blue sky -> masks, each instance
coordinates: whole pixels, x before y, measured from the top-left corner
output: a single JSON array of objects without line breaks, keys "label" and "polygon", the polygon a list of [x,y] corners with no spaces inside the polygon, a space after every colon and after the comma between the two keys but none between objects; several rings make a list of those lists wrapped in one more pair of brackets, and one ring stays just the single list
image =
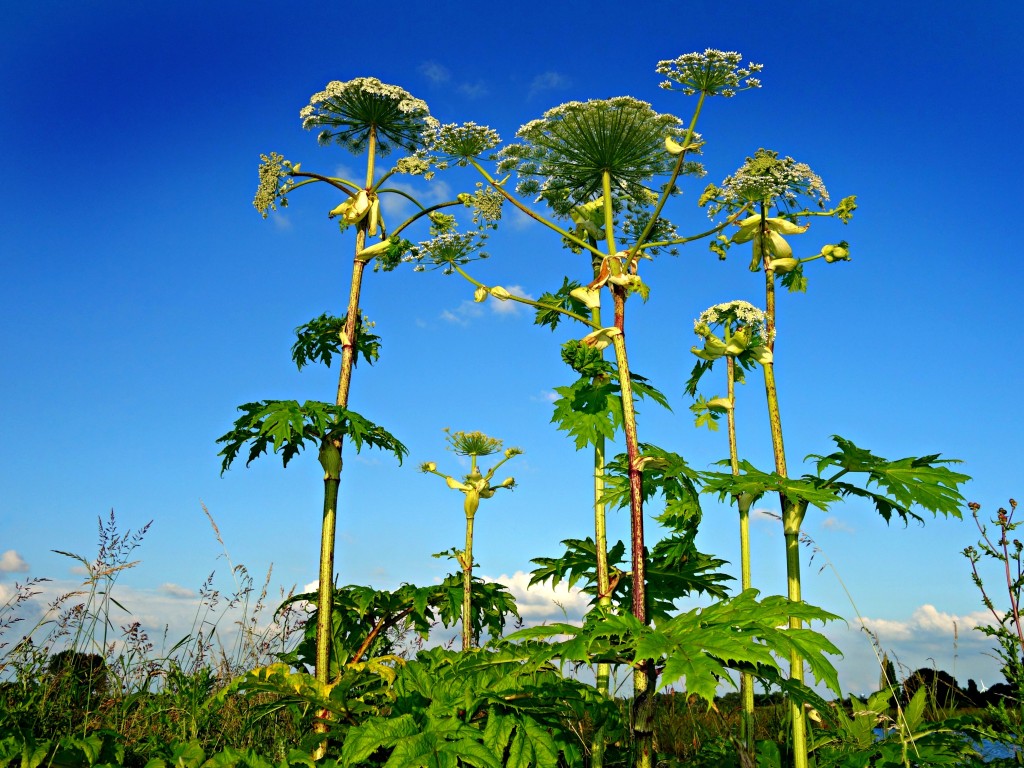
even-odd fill
[{"label": "blue sky", "polygon": [[[764,64],[761,90],[710,103],[701,119],[709,181],[719,181],[761,146],[809,163],[836,199],[856,193],[860,207],[851,225],[814,224],[807,247],[848,239],[853,261],[809,271],[810,292],[780,298],[777,367],[791,473],[805,454],[829,452],[834,432],[889,458],[942,452],[975,478],[965,494],[992,512],[1018,489],[1022,417],[1017,306],[1022,277],[1012,236],[1018,185],[1010,156],[1023,111],[1013,76],[1021,9],[948,3],[736,5],[592,4],[518,3],[495,21],[455,3],[326,8],[323,4],[100,2],[83,7],[44,1],[7,9],[0,55],[0,139],[10,184],[0,215],[0,348],[4,361],[0,489],[0,597],[28,575],[51,577],[57,589],[78,579],[55,549],[93,554],[97,519],[114,509],[121,526],[137,529],[152,520],[137,566],[121,578],[125,602],[155,627],[195,612],[189,597],[213,569],[225,580],[229,569],[200,504],[212,513],[234,561],[286,587],[315,580],[323,472],[311,454],[284,469],[272,458],[221,475],[215,439],[229,428],[241,403],[264,398],[333,399],[334,371],[296,370],[288,357],[293,328],[324,311],[343,313],[353,244],[324,215],[339,202],[325,190],[300,191],[289,208],[263,221],[251,205],[260,153],[277,151],[309,170],[358,169],[359,158],[317,144],[300,126],[298,110],[330,80],[372,75],[413,92],[443,122],[477,121],[511,139],[519,126],[564,101],[628,94],[688,119],[692,102],[657,88],[656,61],[711,46]],[[448,564],[429,556],[460,542],[460,499],[415,467],[429,459],[456,473],[441,429],[481,429],[526,451],[509,466],[520,487],[486,503],[476,524],[479,572],[520,585],[533,557],[554,555],[561,539],[590,535],[588,458],[550,424],[552,389],[573,381],[557,352],[570,330],[553,335],[508,304],[472,305],[472,289],[454,278],[404,271],[368,275],[362,304],[385,344],[377,366],[357,368],[351,406],[398,434],[411,451],[405,467],[373,452],[345,459],[337,559],[340,581],[389,587],[440,578]],[[805,528],[822,551],[805,558],[805,599],[852,619],[859,613],[908,669],[931,664],[991,683],[997,674],[980,633],[967,630],[984,617],[960,551],[977,538],[970,519],[887,526],[868,509],[851,502],[827,515],[812,510]],[[699,469],[726,455],[724,435],[695,431],[682,389],[692,364],[692,319],[709,305],[741,297],[758,303],[760,284],[739,251],[722,264],[699,245],[649,265],[650,302],[630,308],[631,364],[669,395],[674,413],[641,406],[641,439],[678,451]],[[585,266],[535,226],[509,215],[476,276],[536,298]],[[781,525],[763,516],[755,522],[755,585],[770,594],[785,590]],[[740,451],[761,468],[771,463],[761,390],[752,381],[741,393]],[[865,635],[852,624],[827,630],[843,646],[842,679],[855,692],[877,681]],[[737,561],[735,513],[707,503],[701,548]],[[704,228],[707,219],[694,203],[703,182],[690,183],[673,217],[685,232]],[[471,175],[451,175],[425,192],[438,200],[474,187]],[[612,535],[626,537],[626,515],[620,512]]]}]

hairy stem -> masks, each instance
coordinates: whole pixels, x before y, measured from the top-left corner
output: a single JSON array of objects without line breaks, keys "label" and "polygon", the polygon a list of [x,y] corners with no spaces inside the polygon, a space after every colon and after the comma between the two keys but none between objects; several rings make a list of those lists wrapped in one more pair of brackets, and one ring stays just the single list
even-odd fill
[{"label": "hairy stem", "polygon": [[473,646],[473,640],[471,616],[471,593],[473,560],[472,559],[474,516],[466,515],[466,532],[465,549],[463,555],[464,559],[462,563],[463,569],[462,635],[462,651],[469,651]]},{"label": "hairy stem", "polygon": [[[734,476],[739,474],[738,454],[735,417],[735,358],[727,355],[727,398],[730,406],[727,413],[728,436],[731,471]],[[751,504],[749,499],[744,499],[737,495],[736,500],[739,509],[740,525],[741,588],[745,591],[751,588],[750,540],[749,535],[749,512]],[[754,734],[753,730],[754,704],[753,677],[748,671],[741,674],[740,687],[742,706],[742,736],[745,746],[751,751],[754,747]]]},{"label": "hairy stem", "polygon": [[[765,274],[766,305],[768,345],[773,355],[773,360],[763,365],[769,419],[776,473],[782,477],[788,477],[777,388],[774,374],[774,355],[776,320],[776,310],[774,273],[761,238],[762,248],[761,259]],[[790,601],[796,603],[801,601],[801,582],[799,552],[799,536],[805,505],[790,503],[785,494],[780,491],[779,496],[783,520],[786,554],[787,580],[787,595]],[[808,761],[806,725],[801,705],[790,700],[790,709],[795,768],[807,768]],[[790,654],[790,678],[802,684],[804,680],[804,663],[798,652],[794,651]],[[790,617],[789,628],[798,629],[803,625],[798,617]],[[762,228],[766,217],[766,209],[762,203],[761,210]]]},{"label": "hairy stem", "polygon": [[[632,566],[632,614],[643,624],[647,624],[646,595],[646,570],[641,469],[636,419],[624,333],[625,288],[612,286],[615,310],[615,327],[621,332],[613,337],[623,409],[623,419],[629,469]],[[631,715],[631,729],[636,753],[635,768],[650,768],[653,762],[653,717],[656,672],[652,661],[646,660],[635,665],[634,678],[634,696]]]},{"label": "hairy stem", "polygon": [[[325,497],[322,527],[318,597],[315,676],[320,683],[325,684],[329,682],[333,603],[334,566],[338,492],[342,464],[340,440],[331,440],[332,451],[328,451],[329,468],[321,457],[325,470]],[[348,304],[336,402],[340,407],[347,407],[355,354],[355,341],[359,318],[359,299],[365,263],[357,257],[364,247],[368,222],[364,220],[359,225],[356,236],[354,264]],[[369,137],[366,182],[366,188],[372,188],[376,147],[376,131],[371,129]],[[315,732],[322,733],[327,731],[326,712],[314,727]],[[321,759],[326,751],[326,739],[315,750],[314,759]]]}]

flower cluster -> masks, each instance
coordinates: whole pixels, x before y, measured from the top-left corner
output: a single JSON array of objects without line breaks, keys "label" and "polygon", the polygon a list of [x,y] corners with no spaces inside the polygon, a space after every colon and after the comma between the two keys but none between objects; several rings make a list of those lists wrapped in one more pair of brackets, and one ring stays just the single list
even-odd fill
[{"label": "flower cluster", "polygon": [[[742,365],[747,366],[754,362],[764,365],[772,362],[771,343],[774,338],[774,327],[769,331],[768,317],[764,312],[745,301],[733,301],[713,306],[703,312],[694,323],[694,332],[704,340],[703,348],[692,347],[690,351],[704,363],[699,363],[695,372],[705,370],[716,360],[724,356],[736,358]],[[712,326],[719,326],[724,331],[724,339],[712,332]]]},{"label": "flower cluster", "polygon": [[614,196],[645,203],[651,198],[646,183],[656,175],[669,173],[675,161],[665,148],[665,138],[669,136],[681,139],[685,132],[683,124],[676,116],[656,113],[649,104],[630,97],[617,97],[613,99],[566,103],[548,111],[539,119],[522,126],[516,135],[523,142],[505,147],[499,154],[499,173],[516,171],[519,177],[517,191],[524,196],[538,195],[560,215],[569,216],[572,209],[602,194],[604,173],[608,172]]},{"label": "flower cluster", "polygon": [[[479,431],[466,432],[461,430],[454,432],[449,432],[446,439],[452,451],[459,455],[476,457],[491,455],[498,452],[503,447],[503,441],[489,436]],[[511,449],[520,452],[519,449]]]},{"label": "flower cluster", "polygon": [[400,159],[396,163],[395,170],[399,173],[413,176],[422,175],[424,179],[429,180],[433,177],[433,173],[430,169],[430,161],[418,155],[411,155]]},{"label": "flower cluster", "polygon": [[703,53],[689,53],[672,60],[664,60],[657,63],[656,72],[669,78],[659,86],[668,90],[679,90],[685,95],[703,94],[709,96],[733,97],[739,91],[760,87],[760,81],[751,75],[758,72],[764,67],[760,64],[748,63],[746,67],[741,66],[742,58],[739,53],[708,49]]},{"label": "flower cluster", "polygon": [[499,134],[491,128],[471,122],[460,124],[446,124],[439,126],[432,140],[429,150],[433,164],[440,170],[446,169],[449,165],[466,166],[470,158],[477,158],[500,144],[501,140]]},{"label": "flower cluster", "polygon": [[797,162],[791,157],[779,158],[778,153],[760,148],[753,157],[748,157],[743,165],[735,173],[724,180],[719,191],[721,197],[726,201],[763,203],[766,207],[780,204],[794,207],[800,194],[809,197],[821,208],[830,197],[820,177],[806,164]]},{"label": "flower cluster", "polygon": [[360,153],[367,147],[371,134],[375,135],[377,152],[384,156],[396,146],[414,152],[423,147],[436,128],[438,122],[430,116],[426,103],[412,96],[402,88],[384,83],[375,78],[357,78],[347,82],[335,81],[328,83],[325,89],[313,95],[309,104],[299,112],[304,129],[323,128],[317,138],[321,144],[338,143],[354,153]]},{"label": "flower cluster", "polygon": [[695,332],[703,337],[702,329],[708,329],[712,326],[748,327],[752,330],[756,338],[769,341],[768,324],[768,318],[765,312],[748,302],[740,300],[736,300],[715,305],[703,311],[694,322]]},{"label": "flower cluster", "polygon": [[487,236],[478,232],[459,233],[455,232],[447,232],[436,236],[415,246],[405,258],[406,261],[415,262],[414,271],[424,271],[428,268],[426,262],[436,268],[441,268],[444,274],[451,274],[457,267],[478,259],[488,258],[488,254],[482,251]]},{"label": "flower cluster", "polygon": [[505,198],[500,192],[491,186],[485,186],[480,181],[476,184],[477,192],[471,195],[465,194],[459,196],[464,205],[473,209],[472,220],[475,226],[493,229],[497,227],[497,223],[501,218],[503,205]]},{"label": "flower cluster", "polygon": [[288,203],[286,195],[294,183],[289,175],[292,169],[292,164],[275,151],[268,155],[260,155],[261,163],[258,170],[259,174],[259,182],[253,202],[254,207],[260,212],[263,218],[267,218],[269,210],[276,210],[279,203],[282,208],[287,207]]}]

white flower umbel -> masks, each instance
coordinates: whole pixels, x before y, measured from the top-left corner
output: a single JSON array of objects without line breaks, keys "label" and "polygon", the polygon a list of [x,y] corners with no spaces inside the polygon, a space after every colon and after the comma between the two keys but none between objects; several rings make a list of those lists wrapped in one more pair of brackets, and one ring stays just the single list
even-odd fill
[{"label": "white flower umbel", "polygon": [[727,200],[762,203],[767,207],[781,203],[788,206],[795,206],[800,195],[810,197],[820,208],[830,198],[821,178],[805,163],[798,163],[791,157],[779,158],[778,153],[761,148],[752,157],[748,157],[743,165],[735,173],[724,180],[721,186],[721,197]]},{"label": "white flower umbel", "polygon": [[426,103],[397,86],[385,84],[375,78],[356,78],[347,82],[331,81],[324,90],[312,95],[309,104],[299,111],[304,129],[323,128],[317,137],[321,144],[338,143],[357,155],[366,148],[372,129],[376,134],[376,151],[384,156],[397,146],[412,152],[422,149],[431,137],[438,123],[430,115]]},{"label": "white flower umbel", "polygon": [[680,91],[685,95],[694,95],[701,93],[710,96],[732,97],[740,91],[761,87],[760,81],[750,75],[763,69],[762,64],[748,63],[746,67],[741,66],[742,58],[739,53],[722,51],[714,49],[707,49],[702,53],[689,53],[672,60],[663,60],[658,63],[656,71],[668,79],[659,85],[663,89]]},{"label": "white flower umbel", "polygon": [[[648,103],[629,97],[616,97],[611,99],[566,103],[547,111],[542,118],[523,125],[516,134],[522,142],[506,146],[499,154],[499,173],[516,172],[519,178],[517,190],[523,196],[540,196],[561,215],[569,216],[572,210],[602,195],[603,173],[608,172],[613,192],[617,197],[647,205],[652,194],[646,185],[654,176],[670,174],[676,160],[664,149],[666,135],[682,141],[686,132],[683,122],[676,116],[656,113]],[[691,144],[699,144],[699,137],[693,136]]]},{"label": "white flower umbel", "polygon": [[759,339],[765,344],[770,344],[774,339],[774,328],[769,335],[767,314],[762,310],[748,302],[741,300],[735,300],[715,305],[703,311],[694,322],[695,332],[702,337],[706,336],[707,330],[715,326],[725,327],[729,325],[730,331],[738,327],[748,327],[753,333],[754,339]]},{"label": "white flower umbel", "polygon": [[428,151],[431,156],[431,162],[441,171],[451,165],[466,166],[471,158],[479,158],[500,144],[501,139],[498,133],[489,127],[469,122],[461,124],[445,124],[438,127]]}]

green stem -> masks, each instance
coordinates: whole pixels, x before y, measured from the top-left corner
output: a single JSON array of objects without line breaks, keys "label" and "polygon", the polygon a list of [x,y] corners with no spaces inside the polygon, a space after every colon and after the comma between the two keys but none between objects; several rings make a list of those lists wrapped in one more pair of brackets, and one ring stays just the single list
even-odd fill
[{"label": "green stem", "polygon": [[[551,305],[544,304],[522,297],[510,294],[507,300],[527,305],[537,309],[553,310],[561,314],[565,315],[597,330],[601,327],[595,324],[592,320],[571,311]],[[491,287],[486,285],[472,277],[467,273],[457,264],[453,264],[453,269],[476,287],[481,287],[489,291]]]},{"label": "green stem", "polygon": [[469,651],[473,646],[473,641],[471,615],[471,594],[473,557],[472,552],[473,538],[474,516],[466,515],[466,536],[463,566],[463,592],[462,615],[462,651]]},{"label": "green stem", "polygon": [[[636,619],[643,624],[647,624],[646,595],[646,568],[641,471],[639,465],[640,458],[636,419],[624,333],[625,288],[612,286],[615,311],[615,327],[621,332],[613,338],[623,410],[624,429],[629,467],[631,543],[632,555],[632,602],[631,611]],[[634,674],[634,695],[631,716],[631,729],[635,751],[635,768],[651,768],[653,761],[654,697],[656,674],[653,661],[648,659],[636,664]]]},{"label": "green stem", "polygon": [[692,242],[704,239],[710,236],[721,232],[728,226],[736,222],[743,214],[747,212],[749,205],[745,205],[734,213],[721,224],[703,232],[693,235],[670,240],[647,242],[638,249],[640,251],[656,247],[663,247],[686,244]]},{"label": "green stem", "polygon": [[[318,588],[315,668],[317,680],[326,684],[329,678],[333,601],[333,583],[334,551],[337,504],[342,462],[339,440],[324,440],[320,449],[319,459],[324,471],[324,499]],[[314,722],[314,733],[323,734],[327,732],[327,714],[326,710],[318,713],[318,717]],[[315,748],[316,760],[326,753],[326,739]]]},{"label": "green stem", "polygon": [[[776,473],[781,477],[787,477],[787,471],[781,419],[776,382],[774,374],[774,356],[776,321],[775,283],[773,271],[763,245],[763,238],[761,260],[765,271],[767,331],[769,349],[773,354],[773,360],[763,365],[769,419]],[[779,496],[783,519],[786,553],[787,583],[787,594],[790,601],[796,603],[801,601],[801,581],[799,551],[799,533],[806,505],[790,502],[781,490]],[[801,705],[791,700],[790,708],[794,761],[795,768],[807,768],[808,761],[806,725]],[[804,684],[804,666],[802,657],[795,650],[790,653],[790,679]],[[789,625],[791,629],[801,629],[802,623],[798,617],[790,617]],[[766,214],[765,205],[761,205],[762,227]]]},{"label": "green stem", "polygon": [[[623,425],[629,469],[632,573],[632,601],[631,612],[640,623],[647,624],[646,593],[646,559],[644,533],[642,480],[635,408],[625,340],[625,313],[626,291],[624,287],[609,283],[613,298],[614,314],[614,326],[619,332],[613,339],[623,412]],[[656,671],[652,660],[648,659],[634,664],[634,691],[630,726],[635,755],[635,768],[652,768],[654,753],[654,696],[656,684]],[[603,188],[607,242],[610,256],[614,254],[615,242],[611,222],[611,201],[610,174],[606,171],[603,175]]]},{"label": "green stem", "polygon": [[706,93],[702,91],[700,96],[683,141],[683,150],[677,158],[677,162],[648,222],[641,234],[629,251],[629,257],[627,261],[632,259],[638,252],[653,229],[668,199],[683,166],[684,160],[695,130],[696,125],[704,103]]},{"label": "green stem", "polygon": [[[752,587],[750,553],[749,513],[752,500],[736,495],[736,501],[739,509],[740,527],[741,588],[745,591]],[[734,476],[739,475],[739,469],[735,417],[735,358],[727,355],[727,396],[730,406],[727,413],[728,434],[731,470]],[[748,750],[754,750],[754,705],[753,676],[748,672],[742,672],[740,686],[742,706],[742,737]]]},{"label": "green stem", "polygon": [[[315,677],[322,684],[329,683],[330,657],[332,630],[334,567],[338,491],[342,467],[341,440],[332,440],[326,454],[321,449],[321,461],[325,469],[325,495],[322,527],[318,597]],[[359,317],[359,296],[365,263],[357,257],[364,247],[368,222],[364,219],[357,230],[353,271],[345,327],[346,340],[343,345],[336,404],[347,408],[355,353],[354,343]],[[369,137],[366,182],[367,189],[372,186],[376,145],[375,130],[371,129]],[[327,713],[323,712],[313,728],[316,733],[325,733],[327,729]],[[327,747],[325,739],[315,750],[314,759],[322,759]]]},{"label": "green stem", "polygon": [[[599,606],[607,610],[612,605],[608,560],[606,506],[603,499],[605,487],[605,439],[603,435],[598,435],[594,443],[593,461],[594,477],[594,510],[595,532],[596,574]],[[591,768],[603,768],[606,748],[604,734],[597,730],[591,741]],[[605,662],[600,662],[596,665],[595,682],[598,692],[605,697],[610,696],[610,675],[611,665]],[[591,320],[595,327],[601,328],[601,309],[598,305],[591,310]]]},{"label": "green stem", "polygon": [[308,180],[299,182],[290,187],[292,191],[308,184],[316,182],[325,182],[344,192],[352,198],[358,191],[358,187],[353,183],[347,180],[333,177],[328,177],[320,174],[305,172],[296,172],[292,171],[289,175],[294,178],[303,177]]}]

